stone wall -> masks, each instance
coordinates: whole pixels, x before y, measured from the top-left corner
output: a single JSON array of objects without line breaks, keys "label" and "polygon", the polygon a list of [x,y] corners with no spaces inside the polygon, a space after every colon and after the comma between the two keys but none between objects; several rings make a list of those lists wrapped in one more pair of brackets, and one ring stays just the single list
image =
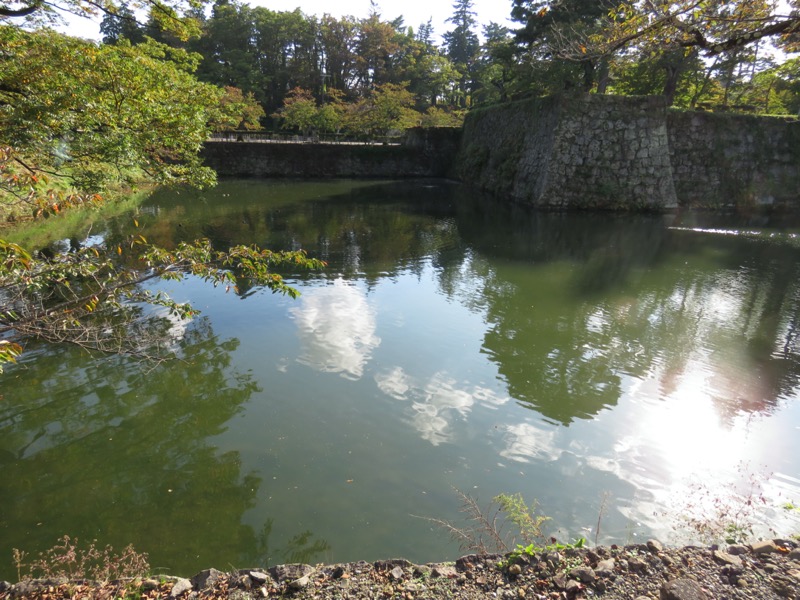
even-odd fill
[{"label": "stone wall", "polygon": [[671,176],[664,101],[657,97],[622,97],[585,95],[571,98],[554,97],[521,101],[470,112],[466,122],[457,167],[459,177],[488,191],[510,197],[517,201],[548,208],[609,209],[662,209],[675,207],[677,202]]},{"label": "stone wall", "polygon": [[548,168],[558,122],[561,117],[561,105],[556,98],[547,98],[536,101],[515,102],[471,111],[465,121],[460,151],[457,158],[456,169],[457,177],[487,191],[503,196],[509,196],[517,200],[535,203],[547,186]]},{"label": "stone wall", "polygon": [[206,142],[202,154],[204,163],[212,168],[222,177],[282,177],[315,178],[321,177],[370,178],[442,177],[449,176],[459,146],[460,130],[452,128],[429,130],[410,130],[401,144],[388,145],[283,143],[249,141],[237,142]]},{"label": "stone wall", "polygon": [[671,164],[674,184],[680,204],[684,206],[715,208],[767,205],[800,207],[800,122],[781,118],[712,113],[669,111],[667,117]]},{"label": "stone wall", "polygon": [[625,97],[586,95],[580,97],[531,99],[469,112],[456,165],[457,177],[488,192],[542,208],[664,210],[679,207],[725,208],[767,204],[800,207],[800,122],[777,118],[667,110],[662,97]]},{"label": "stone wall", "polygon": [[237,142],[207,142],[204,151],[204,161],[222,176],[249,177],[344,177],[363,178],[452,177],[499,196],[543,208],[566,209],[666,210],[678,207],[723,208],[765,205],[800,208],[800,122],[794,119],[668,110],[662,97],[629,97],[585,95],[524,100],[470,111],[463,129],[409,129],[400,145],[369,145]]}]

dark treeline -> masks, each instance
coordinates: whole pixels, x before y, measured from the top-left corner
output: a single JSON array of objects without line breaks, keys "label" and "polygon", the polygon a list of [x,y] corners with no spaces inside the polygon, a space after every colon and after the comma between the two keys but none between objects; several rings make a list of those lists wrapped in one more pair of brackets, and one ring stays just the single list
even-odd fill
[{"label": "dark treeline", "polygon": [[[440,45],[430,21],[414,27],[405,23],[403,17],[385,21],[374,2],[367,18],[306,15],[300,11],[280,12],[231,0],[216,0],[209,13],[199,10],[189,15],[199,24],[200,36],[181,43],[153,26],[139,23],[125,10],[106,16],[101,27],[105,43],[114,44],[124,37],[136,44],[146,36],[199,53],[203,58],[196,75],[201,81],[237,89],[252,96],[265,111],[260,125],[310,131],[349,129],[376,132],[416,125],[458,125],[466,108],[528,96],[567,93],[664,94],[673,105],[690,108],[709,107],[765,113],[796,113],[800,107],[800,64],[763,40],[754,40],[711,53],[693,40],[669,39],[670,32],[635,31],[637,26],[650,22],[644,10],[616,20],[607,3],[584,0],[539,1],[513,0],[508,11],[520,27],[512,30],[492,22],[480,29],[470,0],[456,0]],[[768,13],[758,12],[761,2],[716,2],[710,2],[701,16],[723,37],[741,35],[740,26],[756,22]],[[778,41],[783,52],[795,51],[796,41],[786,35]],[[661,3],[683,18],[681,2]],[[364,116],[382,105],[383,116]],[[615,36],[629,40],[613,46]]]},{"label": "dark treeline", "polygon": [[467,108],[479,86],[477,68],[481,51],[476,31],[477,25],[468,0],[460,0],[461,9],[454,18],[460,19],[444,46],[436,46],[431,21],[414,28],[405,24],[402,17],[389,21],[383,19],[374,3],[367,18],[304,15],[300,10],[282,12],[248,5],[234,0],[216,0],[208,16],[201,12],[193,16],[201,23],[201,37],[181,42],[123,14],[105,16],[101,29],[104,43],[113,44],[123,37],[135,43],[149,36],[163,43],[181,46],[204,57],[195,75],[201,80],[221,86],[231,86],[253,95],[269,118],[284,106],[285,100],[312,97],[317,105],[328,103],[352,104],[369,97],[379,90],[411,93],[400,98],[402,106],[416,111],[420,120],[424,115],[440,124],[458,124],[458,110]]}]

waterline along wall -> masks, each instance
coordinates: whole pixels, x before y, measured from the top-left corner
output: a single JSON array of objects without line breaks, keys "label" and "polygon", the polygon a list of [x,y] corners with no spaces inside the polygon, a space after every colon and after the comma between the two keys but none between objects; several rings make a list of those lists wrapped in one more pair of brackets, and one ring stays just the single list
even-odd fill
[{"label": "waterline along wall", "polygon": [[662,96],[634,97],[584,95],[523,100],[470,111],[462,129],[410,129],[400,145],[287,144],[239,142],[209,142],[204,149],[205,162],[222,176],[289,177],[452,177],[500,197],[546,209],[670,210],[680,207],[714,208],[744,208],[765,205],[800,209],[800,122],[794,119],[715,113],[685,112],[668,109]]}]

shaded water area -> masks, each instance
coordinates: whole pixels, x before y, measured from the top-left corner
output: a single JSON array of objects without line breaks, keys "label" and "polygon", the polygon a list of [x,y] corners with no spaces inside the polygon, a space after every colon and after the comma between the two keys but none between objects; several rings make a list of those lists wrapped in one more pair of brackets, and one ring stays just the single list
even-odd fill
[{"label": "shaded water area", "polygon": [[450,182],[240,182],[226,182],[208,193],[156,193],[136,209],[92,230],[90,241],[123,239],[135,218],[148,241],[166,246],[204,236],[219,246],[254,243],[276,249],[304,249],[329,263],[325,272],[286,274],[302,294],[297,301],[243,285],[237,295],[192,279],[158,285],[203,311],[192,323],[173,322],[169,335],[180,360],[152,366],[121,357],[92,358],[72,347],[35,347],[0,380],[0,577],[15,578],[10,549],[42,550],[64,534],[147,551],[154,567],[187,575],[212,565],[221,569],[288,562],[333,562],[401,556],[420,563],[457,557],[459,546],[422,516],[460,521],[458,488],[486,503],[499,492],[520,492],[553,519],[547,525],[563,541],[580,535],[604,543],[626,543],[650,536],[678,543],[698,538],[688,519],[711,519],[730,497],[757,500],[756,532],[798,533],[800,520],[784,503],[800,504],[800,350],[797,337],[800,324],[800,227],[778,220],[702,215],[632,216],[538,213],[494,203]]}]

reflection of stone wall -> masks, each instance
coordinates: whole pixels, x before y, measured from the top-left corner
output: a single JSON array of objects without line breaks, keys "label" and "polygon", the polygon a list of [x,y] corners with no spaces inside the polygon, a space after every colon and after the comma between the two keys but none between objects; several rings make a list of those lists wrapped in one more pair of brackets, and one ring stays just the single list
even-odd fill
[{"label": "reflection of stone wall", "polygon": [[467,116],[456,171],[461,179],[491,193],[544,208],[667,209],[682,206],[716,207],[798,202],[800,194],[800,123],[765,117],[668,111],[662,97],[625,97],[586,95],[580,97],[531,99],[473,111]]},{"label": "reflection of stone wall", "polygon": [[206,142],[203,151],[203,161],[221,176],[244,177],[300,177],[305,178],[328,177],[381,178],[416,177],[446,177],[457,153],[460,130],[453,128],[443,128],[439,130],[421,131],[411,130],[402,145],[379,145],[239,142]]}]

